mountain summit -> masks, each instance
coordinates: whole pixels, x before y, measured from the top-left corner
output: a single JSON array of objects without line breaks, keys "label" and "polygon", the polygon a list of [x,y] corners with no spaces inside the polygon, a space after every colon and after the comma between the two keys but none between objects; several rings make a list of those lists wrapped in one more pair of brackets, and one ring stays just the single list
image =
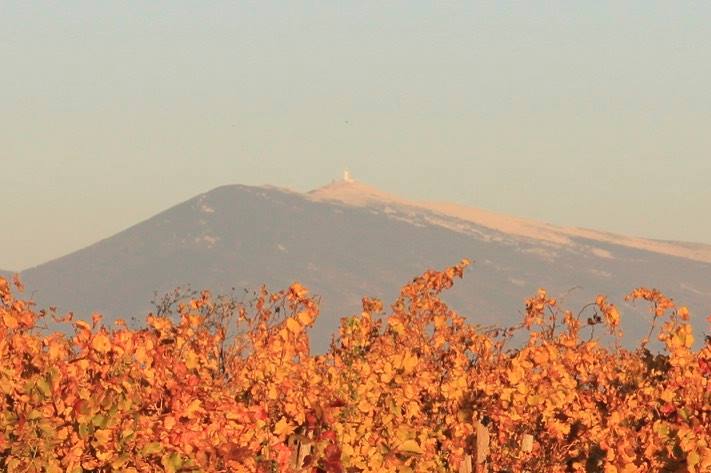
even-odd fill
[{"label": "mountain summit", "polygon": [[[314,329],[314,347],[324,349],[341,316],[358,313],[362,296],[381,297],[387,304],[401,285],[428,268],[443,268],[466,257],[475,261],[472,271],[445,296],[454,307],[478,323],[508,325],[519,322],[524,300],[543,286],[575,310],[601,293],[623,305],[624,294],[639,286],[655,287],[691,307],[695,328],[702,333],[706,325],[702,317],[711,311],[711,246],[655,241],[574,228],[564,228],[453,204],[408,201],[347,177],[305,194],[272,187],[222,186],[177,205],[89,247],[25,271],[22,276],[40,306],[53,305],[86,317],[96,310],[111,317],[144,317],[156,290],[159,294],[184,285],[224,292],[233,288],[255,289],[262,283],[279,290],[298,280],[322,298],[322,315]],[[648,326],[639,322],[645,307],[626,307],[632,314],[622,320],[631,336],[641,335]]]},{"label": "mountain summit", "polygon": [[347,173],[343,179],[333,181],[329,184],[317,189],[308,192],[307,196],[316,201],[335,201],[354,206],[365,206],[373,204],[378,205],[389,204],[407,206],[411,204],[408,201],[379,190],[373,187],[353,179]]}]

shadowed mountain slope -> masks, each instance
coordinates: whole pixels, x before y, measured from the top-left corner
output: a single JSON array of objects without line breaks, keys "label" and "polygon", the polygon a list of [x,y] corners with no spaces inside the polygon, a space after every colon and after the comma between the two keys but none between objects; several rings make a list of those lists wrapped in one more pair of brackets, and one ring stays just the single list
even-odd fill
[{"label": "shadowed mountain slope", "polygon": [[40,306],[52,304],[85,317],[98,310],[109,318],[146,315],[155,291],[164,292],[182,284],[223,293],[233,287],[255,289],[262,283],[278,290],[297,280],[322,297],[322,314],[312,333],[315,347],[323,350],[342,316],[359,312],[361,296],[375,296],[391,302],[400,286],[424,270],[453,264],[465,257],[475,260],[474,268],[444,297],[473,321],[485,324],[513,324],[520,320],[524,299],[543,286],[553,295],[568,294],[564,301],[575,310],[602,292],[621,307],[626,333],[638,338],[648,327],[638,308],[628,307],[622,302],[623,295],[638,286],[656,287],[690,307],[698,335],[705,329],[704,316],[711,311],[711,269],[709,245],[691,245],[635,239],[576,229],[565,229],[462,207],[408,202],[353,181],[337,181],[308,195],[272,187],[224,186],[195,197],[94,245],[23,272],[23,279]]}]

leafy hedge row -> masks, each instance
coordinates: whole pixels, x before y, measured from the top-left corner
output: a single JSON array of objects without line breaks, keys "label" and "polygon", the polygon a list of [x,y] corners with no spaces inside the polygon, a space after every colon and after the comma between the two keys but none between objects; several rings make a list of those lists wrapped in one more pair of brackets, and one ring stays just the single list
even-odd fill
[{"label": "leafy hedge row", "polygon": [[[587,308],[591,317],[564,310],[542,290],[526,302],[526,315],[520,326],[493,330],[476,327],[446,306],[438,296],[462,275],[468,261],[440,272],[428,271],[405,286],[387,314],[378,300],[363,299],[363,313],[344,319],[328,353],[316,356],[309,352],[308,330],[318,315],[317,303],[299,283],[274,294],[261,289],[254,300],[244,303],[203,293],[179,304],[174,312],[149,315],[144,329],[134,330],[120,322],[109,329],[96,314],[91,324],[35,309],[31,303],[16,297],[22,286],[0,278],[0,470],[9,472],[206,471],[312,471],[335,472],[386,471],[463,471],[465,460],[476,457],[478,427],[485,426],[489,448],[479,455],[488,471],[593,471],[616,472],[665,471],[711,472],[711,341],[695,352],[688,311],[653,290],[637,289],[628,297],[649,302],[665,352],[651,354],[644,339],[636,351],[608,347],[587,336],[591,325],[604,325],[614,337],[619,337],[619,310],[601,296]],[[39,329],[50,317],[71,327],[72,337]],[[528,333],[525,345],[511,348],[510,337],[518,330]]]}]

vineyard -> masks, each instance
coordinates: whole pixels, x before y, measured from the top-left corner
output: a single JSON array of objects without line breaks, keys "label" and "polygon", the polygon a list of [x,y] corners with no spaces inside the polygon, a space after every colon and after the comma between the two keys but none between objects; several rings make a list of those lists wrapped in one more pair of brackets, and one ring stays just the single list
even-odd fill
[{"label": "vineyard", "polygon": [[[695,351],[689,311],[655,290],[636,288],[627,298],[649,306],[650,335],[633,350],[622,347],[619,309],[602,295],[580,311],[568,311],[542,289],[526,301],[524,318],[517,327],[479,327],[447,307],[440,295],[462,277],[468,261],[441,271],[428,271],[403,287],[398,299],[386,310],[378,300],[364,298],[362,314],[344,318],[328,352],[317,355],[310,353],[308,331],[318,316],[318,302],[298,282],[282,292],[269,293],[264,287],[247,301],[211,296],[207,291],[149,314],[143,329],[134,329],[120,321],[109,328],[97,313],[90,323],[38,308],[22,297],[22,282],[0,279],[0,470],[10,472],[336,472],[711,472],[711,340]],[[659,352],[648,348],[655,339],[663,345]],[[45,328],[65,325],[53,334]]]}]

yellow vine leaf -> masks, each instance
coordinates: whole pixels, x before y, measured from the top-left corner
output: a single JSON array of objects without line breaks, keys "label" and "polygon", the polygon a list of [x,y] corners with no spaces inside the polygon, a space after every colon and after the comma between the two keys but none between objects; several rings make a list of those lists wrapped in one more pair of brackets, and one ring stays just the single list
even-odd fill
[{"label": "yellow vine leaf", "polygon": [[288,330],[294,334],[297,334],[301,332],[302,328],[301,323],[300,325],[298,321],[293,318],[290,318],[286,319],[286,326]]},{"label": "yellow vine leaf", "polygon": [[111,343],[108,337],[104,333],[100,333],[93,338],[92,343],[92,348],[97,351],[101,353],[107,353],[111,348]]},{"label": "yellow vine leaf", "polygon": [[285,436],[290,434],[294,431],[295,427],[282,416],[275,426],[274,430],[274,434],[278,436]]},{"label": "yellow vine leaf", "polygon": [[404,441],[398,446],[398,450],[402,452],[414,454],[423,454],[424,452],[416,440],[410,439]]}]

